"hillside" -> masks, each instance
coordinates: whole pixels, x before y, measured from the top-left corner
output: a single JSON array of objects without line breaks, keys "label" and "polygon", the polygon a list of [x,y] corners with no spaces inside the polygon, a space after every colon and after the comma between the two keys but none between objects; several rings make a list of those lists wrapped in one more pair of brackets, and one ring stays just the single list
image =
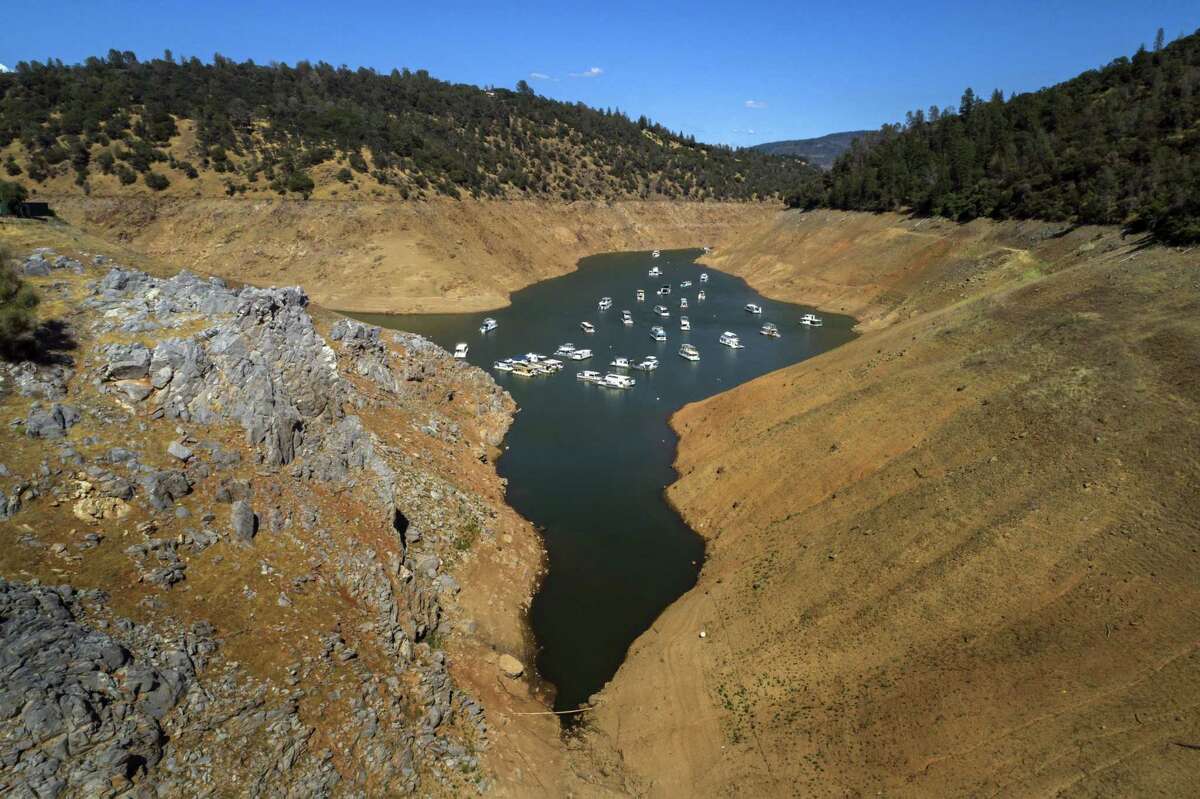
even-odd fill
[{"label": "hillside", "polygon": [[644,634],[601,697],[593,727],[613,741],[630,770],[652,780],[649,795],[972,796],[1137,796],[1194,794],[1200,699],[1195,681],[1200,600],[1200,510],[1193,487],[1200,481],[1200,292],[1193,254],[1145,245],[1110,228],[977,221],[967,225],[882,214],[791,212],[719,250],[709,261],[774,296],[853,311],[865,320],[863,336],[836,350],[682,409],[672,421],[681,438],[670,499],[709,542],[700,581]]},{"label": "hillside", "polygon": [[903,124],[885,126],[869,143],[860,141],[840,158],[822,184],[804,183],[789,201],[793,206],[875,211],[907,210],[965,221],[974,218],[1059,220],[1083,224],[1122,225],[1133,231],[1148,231],[1165,242],[1186,243],[1200,240],[1200,34],[1192,34],[1153,51],[1142,50],[1052,87],[1006,99],[998,90],[985,100],[967,88],[959,107],[912,112]]},{"label": "hillside", "polygon": [[217,56],[213,64],[169,58],[141,61],[132,53],[113,52],[71,67],[58,62],[17,64],[11,73],[0,73],[0,161],[8,179],[20,181],[40,195],[164,193],[195,198],[231,195],[409,199],[438,196],[503,198],[748,200],[780,197],[812,170],[797,161],[698,143],[648,120],[539,97],[522,81],[514,91],[445,83],[422,71],[394,70],[389,74],[302,62],[295,66],[236,63]]},{"label": "hillside", "polygon": [[759,144],[749,148],[769,155],[798,157],[810,164],[824,170],[830,169],[837,158],[849,149],[855,139],[870,135],[873,131],[859,130],[832,133],[813,138],[785,140]]}]

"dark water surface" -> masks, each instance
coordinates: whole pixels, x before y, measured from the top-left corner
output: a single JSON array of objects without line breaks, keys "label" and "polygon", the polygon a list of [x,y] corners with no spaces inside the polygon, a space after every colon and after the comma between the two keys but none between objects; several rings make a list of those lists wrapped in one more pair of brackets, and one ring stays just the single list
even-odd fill
[{"label": "dark water surface", "polygon": [[[582,259],[578,271],[515,292],[510,308],[486,313],[394,316],[358,315],[364,322],[421,333],[451,351],[460,340],[470,345],[468,361],[489,371],[514,397],[520,408],[497,469],[509,481],[507,499],[522,515],[543,527],[550,570],[532,607],[531,622],[539,647],[538,672],[557,687],[556,709],[575,708],[606,683],[620,665],[630,644],[668,605],[695,584],[704,549],[702,541],[666,503],[662,490],[673,481],[676,440],[666,421],[680,407],[830,349],[851,339],[852,318],[823,314],[824,327],[812,329],[797,324],[808,308],[764,299],[739,279],[693,263],[701,250],[666,251],[656,260],[647,252],[605,254]],[[591,361],[567,361],[563,372],[543,377],[522,377],[492,369],[494,360],[534,352],[549,355],[565,341],[596,352]],[[641,357],[656,354],[662,364],[656,372],[627,371],[638,383],[625,391],[582,383],[575,376],[584,368],[606,373],[614,356]],[[717,343],[724,330],[737,332],[746,348],[734,351]],[[679,330],[679,297],[689,299],[690,333]],[[702,360],[690,363],[676,354],[684,341],[698,347]],[[771,340],[757,332],[767,320],[778,325],[783,338]],[[655,343],[648,334],[652,324],[666,327],[668,341]],[[484,336],[477,328],[487,315],[496,319],[500,328]],[[651,311],[655,304],[668,305],[672,316],[663,320]],[[631,309],[636,324],[629,328],[621,324],[621,309]],[[601,296],[612,296],[614,307],[601,313],[596,306]],[[654,291],[665,282],[673,286],[669,297],[659,298]],[[584,319],[596,325],[596,334],[584,334],[578,326]],[[749,301],[763,306],[760,317],[742,309]],[[649,278],[646,271],[656,264],[664,271],[661,278]],[[645,303],[634,301],[638,287],[648,290]],[[695,302],[699,289],[706,290],[707,301]],[[707,285],[698,281],[702,270],[710,275]],[[680,289],[682,280],[693,280],[693,287]]]}]

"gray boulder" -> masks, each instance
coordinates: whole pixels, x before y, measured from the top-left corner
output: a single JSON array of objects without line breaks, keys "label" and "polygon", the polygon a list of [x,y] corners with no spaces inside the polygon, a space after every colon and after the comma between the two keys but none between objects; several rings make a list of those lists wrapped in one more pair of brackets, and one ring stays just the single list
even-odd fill
[{"label": "gray boulder", "polygon": [[237,500],[231,504],[230,519],[231,529],[236,540],[245,543],[251,543],[258,529],[258,518],[247,501],[243,500]]},{"label": "gray boulder", "polygon": [[26,433],[30,436],[44,438],[56,438],[64,436],[67,430],[78,422],[81,418],[78,410],[72,406],[55,403],[50,409],[32,408],[26,421]]},{"label": "gray boulder", "polygon": [[122,380],[134,380],[148,377],[151,360],[151,351],[141,344],[115,344],[106,347],[103,353],[105,361],[104,372],[104,378],[109,381]]}]

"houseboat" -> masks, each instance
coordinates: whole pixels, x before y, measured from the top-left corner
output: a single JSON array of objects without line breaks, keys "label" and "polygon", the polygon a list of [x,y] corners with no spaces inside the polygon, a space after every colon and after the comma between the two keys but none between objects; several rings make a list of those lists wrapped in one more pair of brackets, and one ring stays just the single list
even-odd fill
[{"label": "houseboat", "polygon": [[817,315],[811,313],[807,313],[801,316],[800,323],[801,325],[813,327],[819,327],[823,325],[823,320]]},{"label": "houseboat", "polygon": [[650,334],[651,338],[657,341],[664,341],[668,339],[664,328],[660,326],[653,326],[650,330]]},{"label": "houseboat", "polygon": [[656,291],[659,296],[665,296],[671,294],[671,287],[665,284]]},{"label": "houseboat", "polygon": [[655,313],[661,317],[669,317],[670,313],[668,307],[661,305],[656,305],[653,309]]},{"label": "houseboat", "polygon": [[752,303],[748,303],[743,307],[746,311],[752,314],[761,314],[763,311],[762,307],[756,304]]},{"label": "houseboat", "polygon": [[584,382],[597,383],[601,382],[603,380],[603,376],[599,372],[592,370],[585,370],[577,373],[577,379]]},{"label": "houseboat", "polygon": [[638,363],[633,364],[632,368],[637,370],[650,372],[658,368],[658,363],[657,359],[649,356]]},{"label": "houseboat", "polygon": [[769,322],[762,325],[759,333],[767,337],[780,338],[781,336],[780,332],[775,324]]},{"label": "houseboat", "polygon": [[691,331],[691,326],[689,318],[686,316],[680,316],[680,329],[684,331]]},{"label": "houseboat", "polygon": [[576,349],[566,356],[572,360],[579,361],[586,360],[592,357],[593,353],[590,349],[582,348],[580,349]]},{"label": "houseboat", "polygon": [[660,250],[659,249],[655,249],[652,253],[652,257],[655,258],[659,258],[661,254]]},{"label": "houseboat", "polygon": [[634,321],[631,312],[628,310],[622,310],[622,323],[626,326],[630,326],[634,324]]},{"label": "houseboat", "polygon": [[685,359],[692,361],[700,361],[700,355],[698,349],[694,346],[690,344],[683,344],[680,349],[678,354]]},{"label": "houseboat", "polygon": [[731,331],[724,331],[719,338],[719,343],[725,346],[736,349],[745,347],[741,343],[739,337]]},{"label": "houseboat", "polygon": [[599,310],[603,311],[611,308],[613,303],[612,298],[607,296],[600,299],[598,305]]},{"label": "houseboat", "polygon": [[680,283],[680,288],[690,288],[694,283],[690,280],[685,280]]},{"label": "houseboat", "polygon": [[575,344],[569,342],[561,344],[555,351],[553,355],[569,357],[576,349]]},{"label": "houseboat", "polygon": [[626,375],[615,373],[610,373],[605,375],[600,384],[606,387],[621,389],[631,389],[636,383],[635,379]]},{"label": "houseboat", "polygon": [[581,321],[580,326],[581,330],[586,334],[593,334],[595,331],[595,327],[592,323],[585,321]]},{"label": "houseboat", "polygon": [[479,327],[480,333],[485,334],[494,330],[497,329],[498,325],[497,321],[493,318],[485,318]]},{"label": "houseboat", "polygon": [[703,302],[706,298],[706,294],[704,290],[700,290],[697,295],[697,301]]},{"label": "houseboat", "polygon": [[464,342],[461,342],[456,344],[454,352],[454,358],[459,359],[466,359],[469,349],[468,344]]},{"label": "houseboat", "polygon": [[648,272],[648,277],[657,277],[662,274],[661,270],[657,266],[653,266]]},{"label": "houseboat", "polygon": [[709,279],[708,272],[703,272],[700,276],[700,282],[707,283]]},{"label": "houseboat", "polygon": [[628,369],[631,365],[630,359],[623,357],[616,357],[610,364],[611,367],[621,369]]},{"label": "houseboat", "polygon": [[639,302],[645,302],[645,290],[640,288],[636,290],[636,300]]},{"label": "houseboat", "polygon": [[688,309],[688,301],[686,297],[680,297],[680,309]]},{"label": "houseboat", "polygon": [[497,360],[494,364],[494,369],[504,372],[509,372],[513,371],[513,364],[512,359],[504,359],[502,360]]}]

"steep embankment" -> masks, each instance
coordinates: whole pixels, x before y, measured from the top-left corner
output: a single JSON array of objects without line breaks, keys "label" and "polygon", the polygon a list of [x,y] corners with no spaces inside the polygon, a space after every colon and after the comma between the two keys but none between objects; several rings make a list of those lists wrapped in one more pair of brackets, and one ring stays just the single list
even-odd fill
[{"label": "steep embankment", "polygon": [[101,242],[57,224],[0,221],[0,241],[24,255],[40,244],[59,248],[22,258],[21,271],[43,298],[35,359],[0,362],[0,674],[0,793],[16,795],[166,793],[459,796],[485,789],[500,795],[562,795],[581,781],[609,782],[581,764],[571,771],[535,681],[511,656],[531,661],[523,617],[540,568],[541,547],[534,529],[503,502],[503,483],[489,464],[515,408],[489,377],[415,336],[370,328],[312,308],[301,289],[236,288],[184,273],[161,279],[112,265]]},{"label": "steep embankment", "polygon": [[653,780],[652,794],[671,795],[1178,795],[1194,790],[1200,726],[1196,629],[1200,623],[1200,510],[1194,490],[1200,479],[1200,291],[1195,253],[1137,246],[1110,229],[1067,229],[1031,223],[953,225],[896,216],[787,213],[712,260],[766,292],[861,315],[866,333],[845,347],[684,409],[673,419],[681,438],[671,499],[710,545],[701,580],[635,644],[625,665],[604,692],[593,725],[615,744],[630,769]]},{"label": "steep embankment", "polygon": [[361,202],[257,200],[91,199],[63,196],[52,203],[62,217],[93,233],[121,241],[133,249],[187,267],[259,285],[302,284],[317,302],[327,307],[364,312],[450,312],[480,310],[506,306],[510,292],[574,269],[579,258],[598,252],[659,247],[694,247],[745,231],[775,213],[775,207],[763,204],[661,202],[571,203],[512,201]]}]

